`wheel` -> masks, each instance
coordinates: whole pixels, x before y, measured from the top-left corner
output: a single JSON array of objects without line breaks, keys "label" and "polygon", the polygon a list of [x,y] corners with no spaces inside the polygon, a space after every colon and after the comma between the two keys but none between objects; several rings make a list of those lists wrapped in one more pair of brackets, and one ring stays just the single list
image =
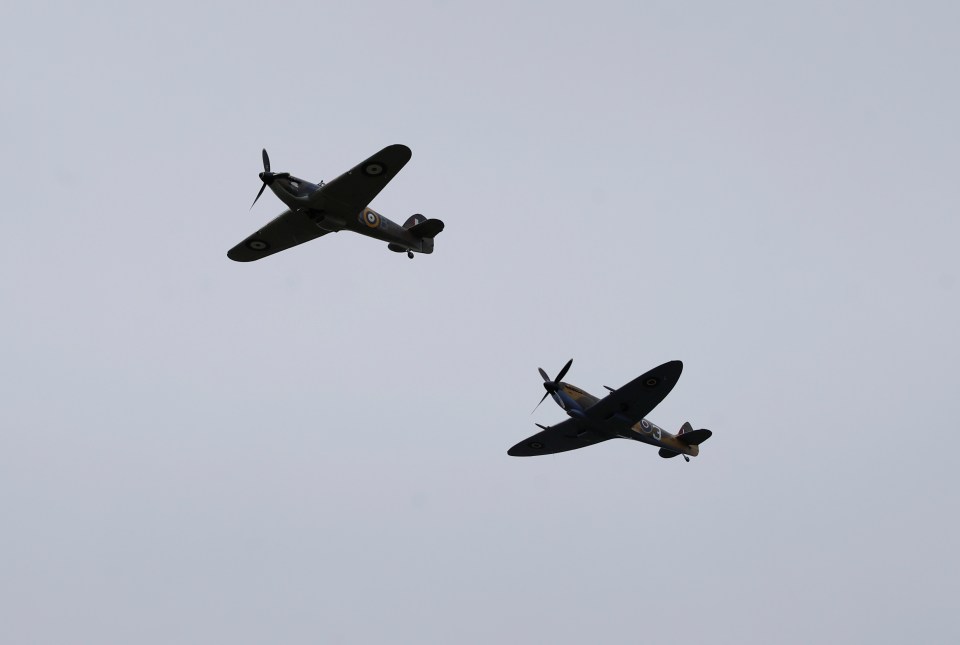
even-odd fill
[{"label": "wheel", "polygon": [[407,255],[409,259],[413,259],[414,257],[414,256],[413,252],[408,250],[407,253]]}]

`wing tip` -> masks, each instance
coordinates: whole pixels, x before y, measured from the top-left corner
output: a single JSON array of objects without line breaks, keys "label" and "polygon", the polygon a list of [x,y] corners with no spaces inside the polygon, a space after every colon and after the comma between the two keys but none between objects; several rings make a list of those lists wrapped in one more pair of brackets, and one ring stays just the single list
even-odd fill
[{"label": "wing tip", "polygon": [[396,143],[390,145],[385,148],[380,152],[389,153],[396,153],[403,156],[408,160],[412,157],[412,150],[404,144]]},{"label": "wing tip", "polygon": [[515,457],[525,457],[532,456],[539,454],[531,448],[529,438],[516,444],[507,451],[507,455]]},{"label": "wing tip", "polygon": [[532,438],[528,438],[516,444],[507,451],[507,455],[515,457],[526,457],[537,456],[552,453],[543,442]]},{"label": "wing tip", "polygon": [[661,365],[657,369],[665,371],[677,378],[682,374],[683,368],[683,362],[680,360],[671,360]]},{"label": "wing tip", "polygon": [[241,245],[230,249],[227,253],[227,257],[236,262],[250,262],[259,259],[259,257],[251,257],[243,252],[248,250]]}]

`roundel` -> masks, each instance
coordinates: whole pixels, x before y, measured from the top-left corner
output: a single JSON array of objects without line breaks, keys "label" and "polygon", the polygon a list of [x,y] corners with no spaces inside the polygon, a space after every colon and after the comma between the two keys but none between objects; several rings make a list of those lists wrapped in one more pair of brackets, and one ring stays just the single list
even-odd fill
[{"label": "roundel", "polygon": [[363,217],[364,222],[367,226],[371,228],[375,228],[379,227],[380,223],[380,216],[372,210],[368,210],[364,212]]},{"label": "roundel", "polygon": [[650,423],[644,418],[645,419],[641,419],[641,426],[645,432],[649,433],[650,431]]},{"label": "roundel", "polygon": [[383,173],[385,169],[384,165],[378,162],[374,161],[366,164],[363,168],[363,172],[367,175],[371,176],[375,176],[379,175]]},{"label": "roundel", "polygon": [[250,239],[245,245],[252,250],[257,251],[263,251],[269,249],[269,244],[261,239]]},{"label": "roundel", "polygon": [[656,387],[660,382],[659,378],[655,377],[651,377],[644,380],[644,385],[648,387]]},{"label": "roundel", "polygon": [[535,442],[530,442],[529,447],[538,450],[543,448],[544,447],[542,443],[541,442],[533,441]]},{"label": "roundel", "polygon": [[655,439],[660,440],[661,440],[662,436],[661,430],[658,426],[654,430],[653,435]]}]

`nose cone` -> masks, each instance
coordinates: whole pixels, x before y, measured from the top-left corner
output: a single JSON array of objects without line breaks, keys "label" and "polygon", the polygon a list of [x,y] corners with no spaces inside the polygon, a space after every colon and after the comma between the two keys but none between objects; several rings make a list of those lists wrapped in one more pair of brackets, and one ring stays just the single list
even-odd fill
[{"label": "nose cone", "polygon": [[274,174],[265,170],[264,172],[259,173],[259,177],[264,183],[268,185],[272,183],[274,178]]}]

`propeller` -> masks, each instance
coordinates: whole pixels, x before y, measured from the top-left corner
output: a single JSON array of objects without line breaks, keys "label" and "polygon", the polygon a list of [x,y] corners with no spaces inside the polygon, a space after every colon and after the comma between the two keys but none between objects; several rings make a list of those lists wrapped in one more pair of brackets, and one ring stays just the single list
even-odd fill
[{"label": "propeller", "polygon": [[551,380],[542,368],[537,368],[544,382],[543,385],[546,392],[533,411],[533,413],[548,396],[552,395],[554,399],[562,409],[564,406],[561,399],[556,394],[559,388],[560,383],[572,365],[572,359],[570,359],[559,372],[555,379]]},{"label": "propeller", "polygon": [[263,148],[262,153],[263,164],[265,170],[258,175],[263,183],[257,195],[250,208],[252,208],[262,195],[266,187],[272,183],[276,179],[289,177],[290,173],[286,172],[278,173],[272,173],[270,170],[270,161],[267,151]]}]

